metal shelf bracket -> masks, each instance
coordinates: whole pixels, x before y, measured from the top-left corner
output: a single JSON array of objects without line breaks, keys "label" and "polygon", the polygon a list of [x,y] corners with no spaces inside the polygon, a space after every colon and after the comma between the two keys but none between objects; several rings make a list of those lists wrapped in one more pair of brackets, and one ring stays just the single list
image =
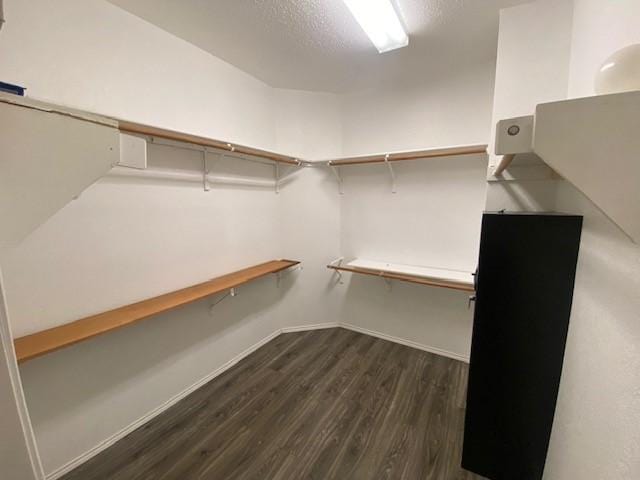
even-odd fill
[{"label": "metal shelf bracket", "polygon": [[285,276],[297,271],[301,271],[303,268],[301,264],[298,264],[298,265],[276,273],[276,284],[277,288],[280,288],[282,278],[286,277]]},{"label": "metal shelf bracket", "polygon": [[391,191],[392,193],[396,193],[396,176],[391,163],[389,160],[390,155],[386,153],[384,160],[384,161],[388,168],[391,179]]},{"label": "metal shelf bracket", "polygon": [[202,175],[203,187],[204,191],[206,192],[210,191],[210,187],[208,182],[208,178],[209,172],[207,164],[207,153],[208,153],[206,148],[207,147],[203,148],[203,177]]},{"label": "metal shelf bracket", "polygon": [[209,306],[209,314],[213,316],[214,308],[228,297],[234,297],[238,295],[237,287],[233,287],[235,288],[232,288],[225,294],[220,298],[214,302]]},{"label": "metal shelf bracket", "polygon": [[[337,283],[339,284],[343,284],[343,275],[341,271],[339,270],[333,270],[333,272],[337,279]],[[344,257],[340,257],[328,263],[331,266],[337,267],[341,266],[342,262],[344,261]]]},{"label": "metal shelf bracket", "polygon": [[331,169],[338,183],[339,192],[340,196],[344,194],[343,187],[343,180],[340,174],[339,168],[335,166],[330,163],[328,163],[328,165]]}]

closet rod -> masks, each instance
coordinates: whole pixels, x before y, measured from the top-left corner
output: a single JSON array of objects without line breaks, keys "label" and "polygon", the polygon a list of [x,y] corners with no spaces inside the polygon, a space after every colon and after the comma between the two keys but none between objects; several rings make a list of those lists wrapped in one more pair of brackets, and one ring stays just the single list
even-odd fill
[{"label": "closet rod", "polygon": [[515,157],[515,154],[508,154],[503,156],[493,172],[493,175],[496,176],[502,175],[503,172],[510,166],[513,161]]},{"label": "closet rod", "polygon": [[225,151],[267,159],[276,162],[299,166],[301,162],[296,158],[241,145],[237,145],[209,138],[175,131],[132,122],[119,120],[118,125],[120,132],[125,133],[142,135],[161,138],[198,145],[204,147],[209,147]]},{"label": "closet rod", "polygon": [[203,151],[214,155],[223,156],[226,158],[230,158],[253,162],[258,164],[271,166],[275,163],[271,160],[260,158],[256,158],[245,155],[233,153],[227,150],[222,150],[210,147],[202,147],[194,144],[150,136],[144,136],[140,135],[139,138],[143,138],[151,144],[163,147],[179,149],[189,151],[197,152],[201,154]]},{"label": "closet rod", "polygon": [[[138,169],[119,166],[115,166],[106,176],[127,177],[149,179],[164,181],[173,181],[195,183],[202,183],[203,177],[201,172],[150,168],[144,169]],[[231,176],[217,175],[213,173],[208,173],[206,177],[209,185],[232,185],[274,189],[277,186],[275,180],[269,180],[236,176]],[[281,186],[290,180],[289,176],[281,177],[279,182]]]},{"label": "closet rod", "polygon": [[338,159],[328,161],[327,165],[332,166],[357,165],[362,164],[385,163],[397,161],[416,160],[439,157],[486,154],[487,150],[487,144],[478,144],[476,145],[467,145],[420,150],[371,155]]}]

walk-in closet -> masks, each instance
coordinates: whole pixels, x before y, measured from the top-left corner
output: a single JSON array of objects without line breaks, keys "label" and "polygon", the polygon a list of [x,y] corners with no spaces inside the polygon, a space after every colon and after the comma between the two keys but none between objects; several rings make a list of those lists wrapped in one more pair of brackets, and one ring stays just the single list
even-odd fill
[{"label": "walk-in closet", "polygon": [[640,158],[640,3],[636,0],[260,0],[0,0],[0,480],[637,480],[640,476]]}]

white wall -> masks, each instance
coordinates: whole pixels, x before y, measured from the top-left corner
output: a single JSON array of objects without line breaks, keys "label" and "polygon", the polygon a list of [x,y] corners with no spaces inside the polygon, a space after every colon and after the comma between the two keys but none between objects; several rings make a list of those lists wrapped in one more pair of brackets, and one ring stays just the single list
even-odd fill
[{"label": "white wall", "polygon": [[48,0],[9,0],[4,2],[7,22],[2,30],[0,76],[5,81],[27,86],[27,94],[35,98],[130,120],[265,148],[275,148],[275,135],[273,117],[273,89],[232,66],[105,1],[99,0],[61,0],[54,3]]},{"label": "white wall", "polygon": [[465,65],[455,70],[437,71],[429,78],[409,79],[384,89],[355,93],[342,96],[342,143],[345,156],[461,144],[488,143],[490,131],[491,107],[495,69],[495,62],[486,62],[474,65]]},{"label": "white wall", "polygon": [[[640,358],[640,247],[634,244],[586,198],[567,182],[558,182],[557,209],[581,214],[585,217],[570,327],[560,392],[546,473],[547,479],[584,478],[606,478],[612,480],[640,479]],[[606,2],[594,0],[575,0],[569,97],[592,96],[595,71],[610,54],[627,45],[640,42],[640,2],[629,0]]]},{"label": "white wall", "polygon": [[640,397],[638,389],[640,379],[640,247],[634,244],[583,195],[566,182],[559,182],[557,209],[584,215],[583,237],[581,242],[574,296],[561,385],[545,477],[550,480],[572,478],[605,478],[613,480],[627,480],[640,478]]},{"label": "white wall", "polygon": [[[331,276],[325,266],[340,253],[340,212],[337,185],[328,169],[307,168],[295,174],[296,181],[282,190],[280,197],[280,256],[291,257],[303,261],[303,271],[297,274],[282,303],[281,322],[283,327],[316,325],[339,322],[335,296],[330,288]],[[338,98],[334,95],[286,90],[275,90],[279,103],[276,125],[277,140],[283,147],[288,145],[291,152],[308,159],[336,158],[341,156],[341,121]]]},{"label": "white wall", "polygon": [[619,0],[613,1],[591,0],[574,0],[575,5],[573,26],[572,51],[570,70],[569,97],[574,98],[593,95],[595,75],[599,68],[612,53],[626,46],[636,43],[640,43],[640,28],[638,20],[640,16],[640,3],[636,0]]},{"label": "white wall", "polygon": [[286,150],[292,155],[309,160],[320,160],[330,158],[338,158],[342,156],[342,144],[341,139],[342,131],[341,98],[333,94],[293,90],[275,89],[274,94],[275,137],[276,143],[274,148],[278,151]]}]

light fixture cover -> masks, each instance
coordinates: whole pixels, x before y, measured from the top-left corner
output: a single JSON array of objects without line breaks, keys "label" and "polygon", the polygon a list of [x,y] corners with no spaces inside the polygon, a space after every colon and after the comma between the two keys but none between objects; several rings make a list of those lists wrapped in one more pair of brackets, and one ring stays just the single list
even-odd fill
[{"label": "light fixture cover", "polygon": [[610,56],[601,66],[596,75],[595,90],[597,94],[601,95],[640,90],[640,44],[634,44],[617,51]]},{"label": "light fixture cover", "polygon": [[409,42],[408,36],[403,27],[399,17],[390,0],[343,0],[358,22],[380,53],[407,46]]}]

